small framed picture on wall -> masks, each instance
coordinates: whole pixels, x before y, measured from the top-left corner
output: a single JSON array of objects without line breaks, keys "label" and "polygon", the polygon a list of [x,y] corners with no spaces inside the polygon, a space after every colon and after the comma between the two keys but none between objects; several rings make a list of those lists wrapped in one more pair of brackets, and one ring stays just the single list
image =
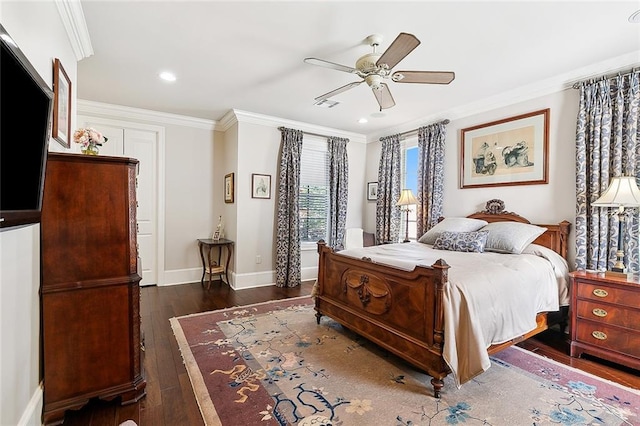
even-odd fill
[{"label": "small framed picture on wall", "polygon": [[52,129],[52,137],[66,148],[70,148],[71,111],[71,103],[72,97],[71,86],[71,82],[59,59],[56,57],[53,66],[53,79],[54,99]]},{"label": "small framed picture on wall", "polygon": [[252,198],[260,198],[267,199],[271,198],[271,176],[263,174],[252,174]]},{"label": "small framed picture on wall", "polygon": [[234,173],[230,173],[224,176],[224,199],[225,203],[233,203],[234,201]]}]

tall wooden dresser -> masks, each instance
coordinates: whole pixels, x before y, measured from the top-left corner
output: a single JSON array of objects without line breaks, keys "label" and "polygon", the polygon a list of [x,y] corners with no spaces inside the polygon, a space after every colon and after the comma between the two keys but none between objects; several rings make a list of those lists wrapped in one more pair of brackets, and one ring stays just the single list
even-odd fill
[{"label": "tall wooden dresser", "polygon": [[120,397],[122,404],[132,403],[144,397],[146,384],[143,374],[141,354],[140,297],[136,233],[136,188],[137,160],[129,158],[50,153],[47,161],[41,227],[42,283],[41,287],[44,394],[44,421],[46,425],[63,423],[65,410],[82,408],[94,396],[107,400]]}]

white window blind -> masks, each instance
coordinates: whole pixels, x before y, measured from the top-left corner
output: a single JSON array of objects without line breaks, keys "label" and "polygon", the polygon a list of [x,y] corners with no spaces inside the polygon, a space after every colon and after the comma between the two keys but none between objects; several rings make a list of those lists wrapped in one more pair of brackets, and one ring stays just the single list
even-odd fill
[{"label": "white window blind", "polygon": [[327,145],[326,140],[320,139],[304,138],[301,155],[299,208],[300,222],[300,241],[316,243],[319,239],[327,240],[327,231],[329,200],[329,177]]}]

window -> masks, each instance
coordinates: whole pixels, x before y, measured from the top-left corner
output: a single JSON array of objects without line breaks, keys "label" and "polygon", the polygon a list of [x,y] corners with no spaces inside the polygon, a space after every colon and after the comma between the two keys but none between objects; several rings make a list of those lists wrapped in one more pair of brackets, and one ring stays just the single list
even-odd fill
[{"label": "window", "polygon": [[[418,153],[417,140],[412,145],[409,141],[403,148],[401,170],[402,170],[401,189],[410,189],[417,198],[417,189],[418,177],[417,173],[418,165]],[[411,205],[408,217],[408,235],[410,240],[417,240],[417,218],[416,205]],[[407,227],[407,215],[404,211],[401,216],[401,235],[403,240]]]},{"label": "window", "polygon": [[329,178],[327,144],[325,139],[305,138],[302,149],[300,171],[299,215],[300,221],[300,243],[315,243],[319,240],[328,240],[327,231],[329,203]]}]

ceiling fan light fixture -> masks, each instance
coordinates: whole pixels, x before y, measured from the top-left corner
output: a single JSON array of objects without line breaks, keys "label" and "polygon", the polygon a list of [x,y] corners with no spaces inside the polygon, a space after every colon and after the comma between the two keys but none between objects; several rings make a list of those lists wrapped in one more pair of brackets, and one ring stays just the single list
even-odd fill
[{"label": "ceiling fan light fixture", "polygon": [[370,75],[365,78],[366,83],[373,89],[375,90],[379,90],[382,88],[383,78],[382,76],[374,74]]},{"label": "ceiling fan light fixture", "polygon": [[412,34],[401,32],[383,53],[377,53],[377,46],[381,43],[382,37],[378,35],[372,35],[366,38],[367,43],[372,46],[373,52],[363,55],[357,60],[354,68],[321,59],[310,57],[305,58],[304,62],[310,64],[357,75],[362,80],[349,83],[315,98],[317,105],[322,105],[324,100],[351,89],[364,82],[370,87],[380,107],[380,111],[393,107],[395,102],[388,86],[383,80],[387,79],[399,83],[442,84],[449,84],[455,77],[455,73],[448,71],[403,71],[393,72],[392,69],[419,45],[420,41]]}]

